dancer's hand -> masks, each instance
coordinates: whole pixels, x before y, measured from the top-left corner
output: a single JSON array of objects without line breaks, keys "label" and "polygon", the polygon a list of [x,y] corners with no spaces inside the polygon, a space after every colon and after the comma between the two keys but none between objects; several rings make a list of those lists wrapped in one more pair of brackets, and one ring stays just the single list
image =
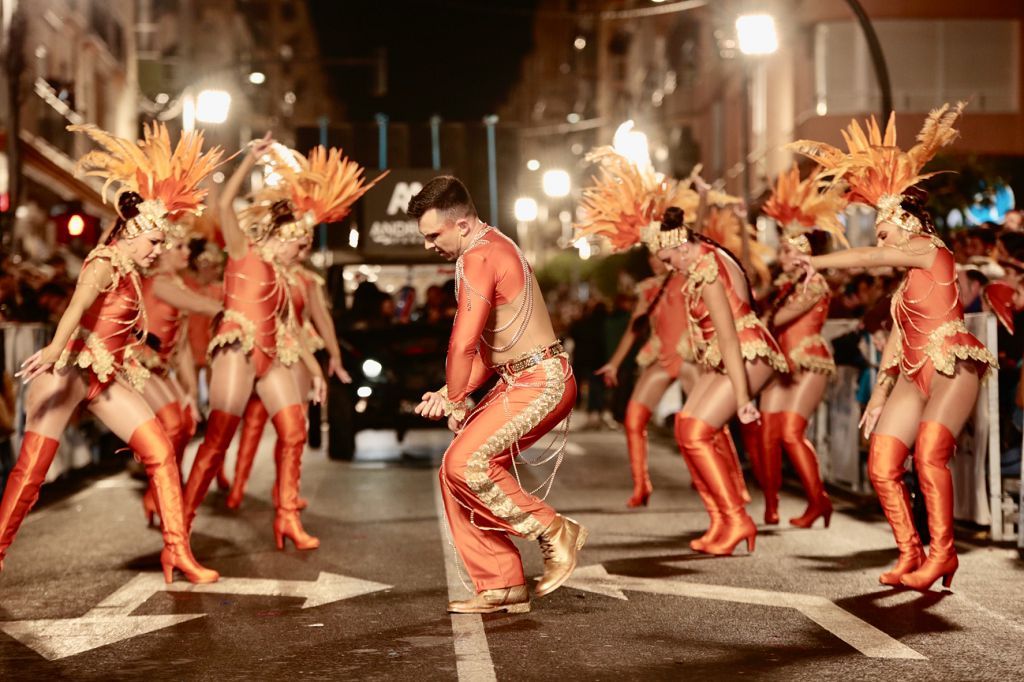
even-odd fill
[{"label": "dancer's hand", "polygon": [[597,376],[603,377],[605,386],[612,388],[618,386],[618,367],[612,363],[607,363],[593,373]]},{"label": "dancer's hand", "polygon": [[22,378],[24,384],[27,384],[39,375],[51,370],[59,355],[58,352],[51,350],[50,346],[46,346],[32,355],[22,363],[20,371],[15,374],[15,377]]},{"label": "dancer's hand", "polygon": [[326,382],[322,376],[317,375],[312,378],[311,400],[316,404],[322,404],[326,401],[327,387]]},{"label": "dancer's hand", "polygon": [[882,410],[882,406],[873,406],[870,401],[863,413],[858,426],[863,429],[864,437],[869,439],[880,417]]},{"label": "dancer's hand", "polygon": [[260,158],[270,150],[275,142],[272,136],[271,131],[267,131],[263,137],[257,140],[250,141],[251,152],[256,159]]},{"label": "dancer's hand", "polygon": [[328,375],[334,375],[344,384],[352,384],[352,379],[348,372],[345,369],[340,358],[334,357],[330,357],[328,365]]},{"label": "dancer's hand", "polygon": [[737,413],[737,417],[742,424],[748,424],[756,422],[761,419],[761,415],[755,403],[751,400],[740,407]]},{"label": "dancer's hand", "polygon": [[457,419],[453,416],[450,416],[448,420],[448,427],[453,433],[457,434],[462,431],[463,426],[463,422]]},{"label": "dancer's hand", "polygon": [[806,292],[812,278],[816,271],[812,263],[812,256],[808,254],[799,253],[792,256],[792,261],[796,266],[804,271],[806,275],[804,279],[803,290]]},{"label": "dancer's hand", "polygon": [[422,395],[421,401],[414,410],[415,414],[431,420],[439,420],[444,416],[444,412],[446,400],[439,392],[428,392]]}]

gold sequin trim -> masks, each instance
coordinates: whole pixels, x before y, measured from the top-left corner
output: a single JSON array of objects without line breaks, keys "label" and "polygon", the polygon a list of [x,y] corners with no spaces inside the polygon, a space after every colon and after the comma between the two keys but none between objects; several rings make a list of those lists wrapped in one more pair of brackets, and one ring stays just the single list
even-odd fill
[{"label": "gold sequin trim", "polygon": [[209,343],[207,352],[208,358],[212,360],[213,353],[220,347],[239,343],[243,352],[247,354],[251,352],[255,345],[256,328],[254,323],[240,311],[228,310],[224,314],[223,322],[230,322],[236,324],[238,328],[223,332],[213,337]]},{"label": "gold sequin trim", "polygon": [[545,381],[540,394],[521,412],[512,417],[500,428],[476,451],[467,460],[465,477],[467,485],[494,516],[504,521],[519,534],[530,540],[536,539],[545,529],[531,514],[521,510],[496,483],[488,477],[488,468],[493,457],[512,448],[515,443],[535,428],[557,407],[562,398],[565,388],[565,380],[562,368],[562,358],[554,357],[543,361],[531,370],[542,368],[545,374]]},{"label": "gold sequin trim", "polygon": [[796,367],[802,370],[831,375],[835,373],[836,366],[832,357],[825,357],[810,354],[806,351],[813,346],[821,346],[827,349],[828,347],[823,337],[819,335],[810,335],[802,339],[790,353],[790,358]]},{"label": "gold sequin trim", "polygon": [[718,268],[714,252],[708,252],[700,256],[688,274],[688,280],[695,292],[703,285],[712,283],[718,279]]}]

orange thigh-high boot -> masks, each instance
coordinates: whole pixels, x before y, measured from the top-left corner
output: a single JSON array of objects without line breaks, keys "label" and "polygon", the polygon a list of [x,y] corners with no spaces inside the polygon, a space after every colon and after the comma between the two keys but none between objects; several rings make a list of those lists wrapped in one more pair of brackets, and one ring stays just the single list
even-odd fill
[{"label": "orange thigh-high boot", "polygon": [[914,448],[914,465],[927,511],[930,539],[928,555],[922,566],[916,570],[901,577],[901,584],[917,590],[928,590],[940,576],[943,580],[943,587],[950,587],[952,579],[958,567],[958,560],[953,539],[953,485],[948,463],[955,451],[956,441],[949,429],[940,423],[927,421],[920,425]]},{"label": "orange thigh-high boot", "polygon": [[729,464],[715,451],[714,440],[717,429],[701,420],[686,415],[679,426],[679,436],[682,446],[695,470],[695,476],[702,479],[722,516],[721,530],[705,544],[703,552],[716,555],[730,555],[741,541],[746,540],[749,552],[754,550],[756,527],[743,507],[743,501],[731,474]]},{"label": "orange thigh-high boot", "polygon": [[779,413],[782,441],[801,482],[808,500],[808,505],[804,513],[799,517],[790,519],[790,525],[802,528],[810,528],[818,517],[823,517],[825,528],[829,526],[833,508],[820,476],[818,459],[812,444],[806,436],[807,420],[798,413],[784,412]]},{"label": "orange thigh-high boot", "polygon": [[271,418],[278,438],[275,447],[275,457],[279,462],[276,505],[277,511],[273,527],[277,548],[283,550],[285,537],[290,538],[297,549],[304,550],[316,549],[321,544],[317,538],[308,534],[302,526],[299,515],[299,492],[301,468],[301,461],[307,438],[306,408],[304,404],[294,404],[280,410]]},{"label": "orange thigh-high boot", "polygon": [[39,491],[58,448],[59,441],[29,431],[24,434],[17,462],[9,474],[0,506],[0,570],[2,570],[4,557],[26,515],[39,498]]},{"label": "orange thigh-high boot", "polygon": [[[449,610],[457,612],[529,611],[529,601],[525,591],[525,577],[519,552],[509,536],[515,535],[540,542],[545,570],[535,589],[536,596],[545,596],[564,584],[576,566],[578,552],[586,540],[587,530],[571,519],[562,516],[542,500],[521,487],[517,477],[509,471],[515,458],[570,415],[577,391],[566,360],[557,357],[499,383],[472,414],[444,455],[439,476],[444,509],[452,540],[478,594],[474,600],[449,604]],[[499,605],[489,605],[492,596],[502,600]],[[510,601],[507,596],[514,593],[516,597]]]},{"label": "orange thigh-high boot", "polygon": [[896,437],[877,433],[871,436],[868,461],[868,474],[877,494],[884,513],[892,529],[900,556],[892,570],[880,575],[879,582],[886,585],[899,585],[902,576],[918,569],[924,561],[921,540],[913,524],[908,492],[903,481],[905,463],[909,455],[909,447]]},{"label": "orange thigh-high boot", "polygon": [[166,582],[171,583],[175,567],[181,571],[191,583],[209,583],[219,580],[219,573],[201,566],[192,555],[185,527],[180,479],[173,446],[157,419],[151,419],[135,429],[129,441],[129,446],[134,452],[136,457],[145,467],[161,522],[164,545],[160,558]]},{"label": "orange thigh-high boot", "polygon": [[[185,429],[181,419],[181,408],[179,402],[170,402],[157,411],[155,416],[173,446],[176,442],[180,442],[181,434]],[[148,525],[152,528],[155,524],[154,520],[157,510],[152,489],[148,486],[143,496],[143,506]],[[180,464],[180,460],[177,455],[176,447],[176,464]]]},{"label": "orange thigh-high boot", "polygon": [[771,412],[762,413],[762,427],[761,431],[762,441],[762,472],[759,482],[765,495],[765,523],[773,525],[779,523],[778,506],[778,495],[782,482],[782,426],[781,413]]},{"label": "orange thigh-high boot", "polygon": [[211,482],[221,468],[228,448],[240,421],[239,416],[215,409],[210,413],[204,438],[197,451],[184,491],[184,503],[186,527],[189,533],[198,508],[207,494]]},{"label": "orange thigh-high boot", "polygon": [[176,459],[180,470],[186,448],[195,434],[197,429],[197,425],[191,409],[187,404],[179,402],[182,426],[177,441],[172,441],[175,448]]},{"label": "orange thigh-high boot", "polygon": [[653,489],[649,476],[648,463],[648,453],[647,426],[651,418],[652,412],[647,406],[638,401],[630,400],[627,404],[624,421],[624,426],[631,472],[633,481],[633,493],[626,506],[630,508],[646,506]]},{"label": "orange thigh-high boot", "polygon": [[261,400],[254,393],[247,404],[242,417],[240,439],[236,459],[235,473],[226,503],[229,508],[236,509],[240,506],[252,468],[254,460],[264,429],[269,418],[267,411]]},{"label": "orange thigh-high boot", "polygon": [[[710,517],[709,527],[701,537],[693,540],[689,544],[694,551],[704,552],[706,545],[722,530],[722,516],[717,504],[707,485],[701,477],[689,454],[688,450],[683,446],[683,431],[682,426],[688,416],[681,411],[676,413],[674,424],[674,432],[677,444],[689,471],[693,485],[701,499]],[[727,451],[728,446],[724,446],[722,438],[727,437],[722,430],[716,434],[714,444],[722,458],[730,456]]]},{"label": "orange thigh-high boot", "polygon": [[[750,503],[752,498],[747,487],[738,453],[728,422],[715,436],[716,449],[721,455],[726,457],[734,484],[741,497],[744,504]],[[741,428],[741,436],[744,440],[745,446],[749,434]],[[760,453],[756,452],[752,457],[758,457]]]}]

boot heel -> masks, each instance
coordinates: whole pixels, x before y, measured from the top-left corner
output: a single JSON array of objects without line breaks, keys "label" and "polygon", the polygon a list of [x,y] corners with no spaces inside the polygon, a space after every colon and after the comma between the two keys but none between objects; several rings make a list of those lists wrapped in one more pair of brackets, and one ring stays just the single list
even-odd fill
[{"label": "boot heel", "polygon": [[275,537],[276,546],[278,550],[283,551],[285,548],[284,537],[283,533],[278,531],[275,529],[274,533]]},{"label": "boot heel", "polygon": [[589,535],[589,532],[587,528],[581,526],[580,532],[577,538],[576,543],[576,547],[577,551],[582,549]]},{"label": "boot heel", "polygon": [[824,515],[824,526],[827,530],[830,526],[830,523],[832,515],[832,514],[831,510]]},{"label": "boot heel", "polygon": [[754,553],[755,547],[756,535],[751,535],[746,538],[747,549],[748,553]]},{"label": "boot heel", "polygon": [[954,573],[950,573],[943,576],[942,583],[943,588],[950,589],[951,585],[954,575]]},{"label": "boot heel", "polygon": [[167,584],[171,584],[173,581],[174,566],[173,563],[166,563],[162,565],[165,582]]}]

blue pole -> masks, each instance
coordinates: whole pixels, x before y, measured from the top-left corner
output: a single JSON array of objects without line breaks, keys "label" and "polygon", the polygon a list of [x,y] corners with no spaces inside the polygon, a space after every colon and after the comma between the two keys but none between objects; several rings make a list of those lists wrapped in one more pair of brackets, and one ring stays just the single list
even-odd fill
[{"label": "blue pole", "polygon": [[490,205],[490,221],[492,225],[496,225],[498,218],[498,194],[496,160],[496,145],[495,126],[498,121],[498,115],[490,115],[483,118],[486,127],[487,137],[488,165]]},{"label": "blue pole", "polygon": [[[328,138],[329,120],[327,116],[321,116],[318,118],[319,132],[319,144],[326,148],[328,145]],[[327,228],[325,224],[318,225],[320,251],[323,253],[327,251]]]},{"label": "blue pole", "polygon": [[375,115],[375,119],[378,126],[378,134],[379,148],[378,152],[379,158],[379,168],[382,170],[387,168],[387,132],[389,117],[383,113],[379,113]]},{"label": "blue pole", "polygon": [[435,171],[440,170],[441,164],[440,139],[440,126],[441,120],[440,116],[435,115],[430,118],[431,141],[432,151],[432,166]]}]

